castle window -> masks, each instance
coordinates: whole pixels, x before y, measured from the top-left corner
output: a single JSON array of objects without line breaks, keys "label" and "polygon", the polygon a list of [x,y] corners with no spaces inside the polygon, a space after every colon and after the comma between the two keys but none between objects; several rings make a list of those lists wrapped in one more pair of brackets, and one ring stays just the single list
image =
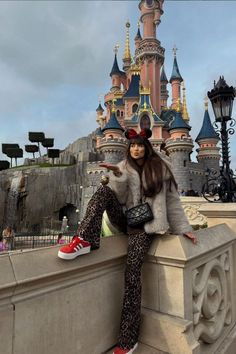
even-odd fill
[{"label": "castle window", "polygon": [[150,129],[151,124],[149,116],[146,114],[145,114],[141,117],[140,124],[140,128],[143,129],[147,128]]},{"label": "castle window", "polygon": [[120,110],[117,110],[116,114],[118,118],[119,116],[120,118]]},{"label": "castle window", "polygon": [[132,107],[132,113],[135,113],[136,112],[138,108],[138,104],[136,102]]},{"label": "castle window", "polygon": [[183,166],[186,167],[186,160],[183,161]]},{"label": "castle window", "polygon": [[122,110],[121,113],[121,117],[123,117],[124,112]]}]

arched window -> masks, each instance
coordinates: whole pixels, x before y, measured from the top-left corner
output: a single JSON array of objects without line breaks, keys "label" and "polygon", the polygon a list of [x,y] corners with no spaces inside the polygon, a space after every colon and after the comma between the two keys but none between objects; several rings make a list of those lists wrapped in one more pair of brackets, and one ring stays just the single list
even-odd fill
[{"label": "arched window", "polygon": [[138,104],[136,102],[132,107],[132,113],[135,113],[136,112],[138,108]]},{"label": "arched window", "polygon": [[117,114],[116,112],[117,117],[120,117],[120,110],[117,110]]},{"label": "arched window", "polygon": [[150,129],[151,124],[149,116],[146,114],[145,114],[141,117],[140,124],[140,128],[143,129],[147,128]]},{"label": "arched window", "polygon": [[121,113],[121,117],[123,117],[124,112],[122,110]]}]

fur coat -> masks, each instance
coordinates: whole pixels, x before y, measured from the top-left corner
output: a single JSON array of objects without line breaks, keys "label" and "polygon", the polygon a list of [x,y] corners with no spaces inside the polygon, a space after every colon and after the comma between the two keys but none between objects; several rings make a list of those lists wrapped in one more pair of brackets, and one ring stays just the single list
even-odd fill
[{"label": "fur coat", "polygon": [[[148,202],[152,210],[154,216],[153,220],[145,223],[144,229],[147,234],[165,234],[167,231],[176,234],[181,234],[185,232],[192,231],[192,228],[189,223],[182,207],[178,192],[173,184],[169,189],[170,183],[170,173],[163,162],[163,179],[164,181],[162,190],[153,197],[146,197],[144,202]],[[110,181],[109,185],[116,195],[120,204],[128,209],[137,205],[140,204],[141,195],[140,188],[140,178],[138,172],[129,165],[125,159],[119,163],[117,165],[122,173],[120,177],[115,176],[112,170],[109,174]],[[145,178],[143,173],[142,178],[143,185],[145,186]],[[163,161],[163,155],[159,154],[159,155]],[[170,164],[166,160],[165,163]]]}]

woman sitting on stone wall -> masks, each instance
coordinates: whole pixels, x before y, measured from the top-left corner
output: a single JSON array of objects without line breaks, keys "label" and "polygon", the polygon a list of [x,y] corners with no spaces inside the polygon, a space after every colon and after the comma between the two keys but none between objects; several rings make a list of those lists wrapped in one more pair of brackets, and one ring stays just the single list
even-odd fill
[{"label": "woman sitting on stone wall", "polygon": [[[109,185],[101,185],[89,202],[85,216],[80,225],[79,234],[70,244],[63,247],[58,251],[58,256],[63,259],[69,260],[98,248],[100,243],[100,235],[103,212],[106,210],[111,223],[115,225],[123,232],[128,234],[128,251],[125,275],[125,289],[118,344],[113,353],[118,354],[124,354],[133,353],[137,346],[141,316],[141,269],[145,255],[146,255],[154,237],[171,232],[178,234],[183,234],[196,243],[196,238],[182,208],[177,190],[177,186],[168,162],[164,160],[162,154],[156,153],[148,139],[152,132],[148,129],[143,129],[139,134],[131,128],[125,134],[129,142],[127,150],[127,158],[116,165],[106,164],[99,165],[110,170],[109,177]],[[144,209],[144,219],[141,221],[140,207],[129,210],[141,204]],[[141,224],[130,226],[134,219]],[[128,210],[128,214],[124,215],[123,209]],[[146,202],[149,205],[143,206]],[[135,214],[136,218],[132,219]]]}]

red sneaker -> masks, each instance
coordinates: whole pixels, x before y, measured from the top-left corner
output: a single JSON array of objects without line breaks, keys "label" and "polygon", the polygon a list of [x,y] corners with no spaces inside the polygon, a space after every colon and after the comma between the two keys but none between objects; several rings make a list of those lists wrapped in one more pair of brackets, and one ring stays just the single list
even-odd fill
[{"label": "red sneaker", "polygon": [[138,345],[138,343],[136,343],[132,349],[122,349],[118,347],[115,348],[113,352],[113,354],[130,354],[134,352]]},{"label": "red sneaker", "polygon": [[66,260],[71,260],[77,257],[77,256],[85,254],[90,252],[91,246],[91,244],[87,241],[84,240],[78,236],[74,236],[73,240],[67,245],[63,246],[58,252],[58,257],[63,259]]}]

